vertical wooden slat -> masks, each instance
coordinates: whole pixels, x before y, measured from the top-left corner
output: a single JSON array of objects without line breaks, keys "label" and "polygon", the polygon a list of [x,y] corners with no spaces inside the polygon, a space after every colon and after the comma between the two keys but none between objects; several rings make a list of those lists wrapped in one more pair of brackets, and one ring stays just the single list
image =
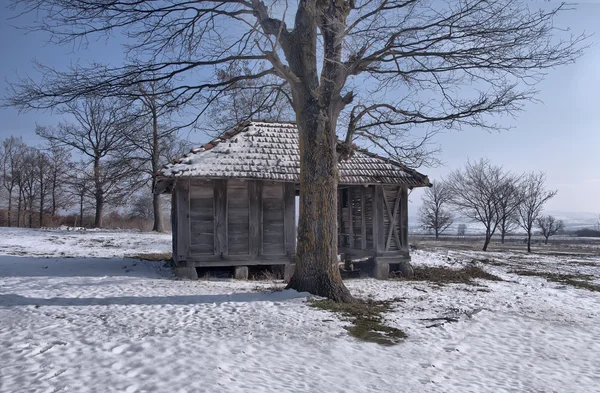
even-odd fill
[{"label": "vertical wooden slat", "polygon": [[342,235],[344,229],[343,220],[343,212],[342,205],[343,201],[342,190],[338,188],[337,192],[338,208],[337,216],[338,220],[338,224],[337,228],[338,232],[338,247],[343,247],[344,245],[344,238]]},{"label": "vertical wooden slat", "polygon": [[190,256],[190,234],[191,230],[190,225],[190,217],[189,192],[190,184],[189,180],[181,180],[178,189],[176,192],[177,196],[178,217],[177,218],[178,231],[177,252],[179,261],[184,261]]},{"label": "vertical wooden slat", "polygon": [[348,214],[348,220],[349,228],[348,226],[349,240],[349,248],[354,248],[354,240],[353,209],[353,194],[354,188],[350,186],[347,190],[348,194],[348,206],[347,210]]},{"label": "vertical wooden slat", "polygon": [[374,247],[376,252],[382,252],[385,247],[384,218],[383,191],[382,186],[378,185],[374,186],[373,205],[373,239]]},{"label": "vertical wooden slat", "polygon": [[264,240],[263,242],[264,234],[264,216],[263,201],[263,197],[264,181],[257,181],[257,190],[259,197],[259,209],[258,213],[259,233],[259,241],[260,239],[259,248],[259,255],[264,255]]},{"label": "vertical wooden slat", "polygon": [[214,180],[214,218],[215,216],[214,225],[214,249],[215,255],[228,255],[228,249],[227,240],[228,240],[227,231],[227,180]]},{"label": "vertical wooden slat", "polygon": [[284,222],[285,250],[287,255],[291,255],[295,254],[296,235],[295,214],[295,183],[284,183]]},{"label": "vertical wooden slat", "polygon": [[262,242],[261,233],[261,226],[262,206],[260,181],[256,180],[248,182],[249,210],[249,225],[250,223],[249,240],[250,254],[254,256],[260,255],[259,254]]},{"label": "vertical wooden slat", "polygon": [[367,246],[367,241],[366,218],[366,211],[365,213],[366,206],[366,189],[365,187],[361,187],[361,193],[360,191],[361,197],[361,248],[362,250],[366,250]]},{"label": "vertical wooden slat", "polygon": [[399,212],[401,202],[402,188],[404,187],[398,187],[396,195],[394,200],[393,215],[393,222],[390,223],[394,225],[389,228],[394,231],[393,232],[394,237],[398,251],[402,249],[402,243],[400,239],[399,232],[401,229],[396,228],[398,223],[401,228],[402,222],[401,215]]},{"label": "vertical wooden slat", "polygon": [[408,207],[408,188],[405,186],[402,187],[401,198],[400,212],[401,216],[401,230],[402,250],[408,250]]},{"label": "vertical wooden slat", "polygon": [[171,194],[171,216],[172,238],[172,254],[174,262],[178,264],[178,251],[177,247],[178,241],[178,223],[177,219],[178,215],[177,204],[177,197],[176,184],[174,184]]}]

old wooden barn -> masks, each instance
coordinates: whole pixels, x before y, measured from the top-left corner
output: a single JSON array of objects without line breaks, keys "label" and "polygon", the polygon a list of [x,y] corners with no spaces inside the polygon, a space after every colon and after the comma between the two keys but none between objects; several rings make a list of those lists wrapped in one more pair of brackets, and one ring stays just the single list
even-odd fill
[{"label": "old wooden barn", "polygon": [[[295,124],[255,122],[249,122],[240,125],[162,169],[155,192],[172,194],[173,257],[178,274],[192,278],[197,278],[196,268],[233,266],[237,278],[247,277],[249,266],[260,265],[279,266],[289,275],[293,270],[296,236],[296,199],[299,195],[299,175],[300,171],[298,133]],[[339,251],[346,260],[372,258],[375,263],[375,276],[387,277],[390,269],[398,269],[400,264],[409,260],[408,235],[408,189],[430,185],[427,177],[401,164],[360,149],[348,160],[340,163],[338,226]]]}]

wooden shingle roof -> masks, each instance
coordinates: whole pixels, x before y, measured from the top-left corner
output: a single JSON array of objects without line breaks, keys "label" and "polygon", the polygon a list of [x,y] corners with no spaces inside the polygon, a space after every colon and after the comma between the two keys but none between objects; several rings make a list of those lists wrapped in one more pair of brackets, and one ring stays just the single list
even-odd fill
[{"label": "wooden shingle roof", "polygon": [[[246,122],[199,148],[195,149],[173,163],[167,165],[159,171],[160,182],[167,182],[171,179],[182,177],[258,179],[291,182],[299,182],[300,167],[298,131],[294,123],[286,123]],[[340,184],[401,184],[412,187],[430,186],[427,176],[408,168],[402,164],[379,156],[363,150],[357,150],[349,160],[342,161],[339,166],[340,176]]]}]

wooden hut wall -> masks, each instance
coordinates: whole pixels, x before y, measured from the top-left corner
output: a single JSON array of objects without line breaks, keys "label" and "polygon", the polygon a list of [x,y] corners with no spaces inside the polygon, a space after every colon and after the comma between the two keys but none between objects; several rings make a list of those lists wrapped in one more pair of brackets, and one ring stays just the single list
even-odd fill
[{"label": "wooden hut wall", "polygon": [[250,254],[249,239],[250,230],[249,191],[248,182],[239,180],[229,180],[227,187],[227,198],[228,206],[227,217],[228,255],[245,255]]},{"label": "wooden hut wall", "polygon": [[190,255],[215,255],[215,193],[213,181],[200,181],[192,180],[190,184],[189,193],[189,201],[190,245]]},{"label": "wooden hut wall", "polygon": [[361,250],[373,250],[373,197],[374,187],[354,186],[348,186],[340,189],[338,197],[338,203],[339,207],[338,212],[339,236],[338,241],[340,247]]},{"label": "wooden hut wall", "polygon": [[[338,239],[339,247],[343,249],[372,251],[376,253],[395,252],[403,252],[407,250],[408,241],[407,188],[402,186],[358,186],[341,186],[338,195],[338,216],[339,234]],[[395,230],[390,230],[392,224]]]},{"label": "wooden hut wall", "polygon": [[[296,231],[295,224],[295,188],[293,183],[269,182],[254,180],[247,181],[235,179],[227,180],[212,180],[186,179],[179,181],[174,189],[173,206],[174,253],[177,261],[215,261],[221,258],[242,258],[247,255],[249,264],[261,256],[291,256],[295,250]],[[289,258],[281,258],[282,263],[289,262]]]}]

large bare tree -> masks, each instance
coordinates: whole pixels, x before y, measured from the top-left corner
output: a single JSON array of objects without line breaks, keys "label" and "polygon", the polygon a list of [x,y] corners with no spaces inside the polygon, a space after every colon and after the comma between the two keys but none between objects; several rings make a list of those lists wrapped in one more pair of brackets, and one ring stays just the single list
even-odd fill
[{"label": "large bare tree", "polygon": [[518,212],[520,226],[527,233],[527,251],[531,253],[531,242],[534,226],[543,209],[543,205],[557,194],[557,190],[547,190],[545,185],[546,175],[542,172],[528,174],[523,180],[520,191],[522,201],[519,205]]},{"label": "large bare tree", "polygon": [[130,191],[123,182],[130,174],[126,169],[125,163],[128,159],[132,149],[128,148],[126,128],[131,126],[131,121],[128,115],[123,111],[124,105],[116,100],[91,96],[87,96],[81,99],[64,104],[60,111],[75,118],[73,123],[62,122],[57,127],[37,126],[36,133],[43,138],[58,146],[63,146],[77,151],[86,157],[93,168],[94,193],[95,205],[95,227],[102,227],[102,221],[105,205],[116,202]]},{"label": "large bare tree", "polygon": [[[18,187],[21,162],[26,146],[22,139],[12,136],[2,141],[2,160],[0,161],[2,176],[2,186],[6,189],[8,194],[7,219],[8,226],[11,227],[13,219],[12,216],[14,194],[18,191]],[[18,218],[17,220],[17,227],[18,225]]]},{"label": "large bare tree", "polygon": [[[336,188],[338,181],[338,150],[342,158],[350,156],[358,138],[394,147],[395,156],[403,156],[402,145],[412,127],[458,128],[464,125],[497,128],[485,115],[513,113],[536,94],[532,86],[543,77],[543,70],[571,62],[580,55],[582,37],[556,36],[553,18],[564,6],[545,10],[519,0],[331,0],[263,1],[259,0],[187,1],[13,0],[15,10],[42,15],[32,29],[49,32],[51,41],[59,44],[86,43],[89,38],[102,34],[122,33],[127,39],[127,63],[118,67],[75,67],[69,70],[55,70],[39,65],[44,76],[39,80],[25,78],[13,84],[8,103],[22,109],[50,107],[90,93],[116,96],[140,81],[172,81],[174,101],[209,104],[241,81],[280,79],[289,89],[300,137],[300,208],[295,273],[288,287],[348,302],[353,299],[343,284],[337,266]],[[242,62],[250,62],[253,72],[220,79],[218,74]],[[349,125],[339,130],[345,145],[338,147],[338,123]],[[421,148],[419,142],[408,145],[408,151]]]},{"label": "large bare tree", "polygon": [[483,225],[485,229],[485,240],[482,251],[487,251],[488,246],[501,221],[501,204],[504,186],[514,178],[511,173],[504,171],[502,167],[493,165],[486,158],[475,162],[468,162],[464,169],[456,170],[449,175],[446,181],[449,186],[452,197],[452,204],[466,217]]},{"label": "large bare tree", "polygon": [[434,232],[436,240],[440,234],[444,232],[453,222],[453,216],[448,210],[452,200],[452,192],[450,187],[444,182],[437,182],[431,187],[425,190],[422,200],[422,205],[420,209],[420,222],[423,229]]},{"label": "large bare tree", "polygon": [[521,200],[519,190],[519,185],[522,180],[521,176],[512,175],[508,174],[503,184],[500,185],[497,192],[498,204],[498,213],[499,225],[498,229],[501,237],[501,243],[504,244],[506,235],[508,234],[518,227],[518,208],[522,201]]},{"label": "large bare tree", "polygon": [[545,244],[548,244],[549,237],[553,236],[560,232],[560,231],[564,229],[564,222],[561,220],[557,220],[554,216],[550,215],[545,215],[547,216],[542,216],[537,218],[536,223],[541,232],[542,235],[545,239]]},{"label": "large bare tree", "polygon": [[[127,140],[134,149],[129,162],[131,170],[140,172],[148,181],[151,185],[150,192],[154,190],[160,168],[168,161],[165,156],[177,142],[177,133],[180,127],[173,124],[172,115],[179,109],[179,105],[172,101],[171,86],[155,81],[141,82],[129,89],[129,101],[139,104],[135,114],[137,120],[135,126],[126,128]],[[162,201],[161,195],[152,193],[153,219],[153,231],[164,232]]]}]

